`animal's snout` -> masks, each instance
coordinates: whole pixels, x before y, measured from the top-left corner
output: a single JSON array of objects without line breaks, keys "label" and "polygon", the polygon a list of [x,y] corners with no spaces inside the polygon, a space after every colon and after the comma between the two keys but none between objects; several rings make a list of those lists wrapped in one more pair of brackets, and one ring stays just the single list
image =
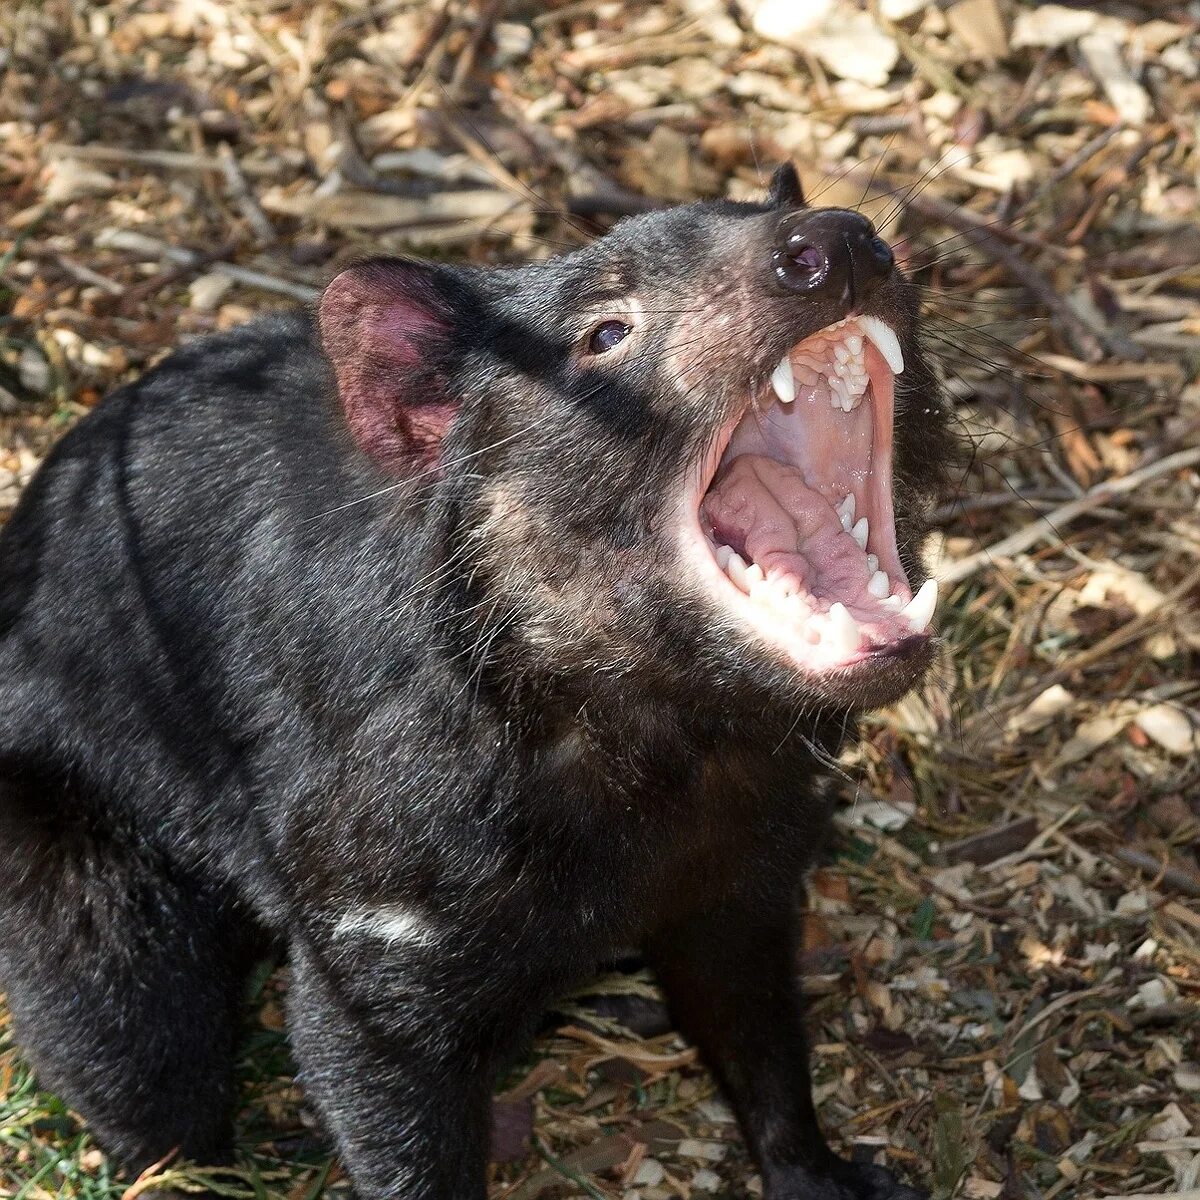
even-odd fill
[{"label": "animal's snout", "polygon": [[827,209],[803,212],[784,226],[772,254],[772,264],[777,281],[786,290],[796,294],[844,302],[849,308],[860,304],[878,284],[888,277],[894,267],[894,256],[890,247],[879,237],[870,221],[857,212]]}]

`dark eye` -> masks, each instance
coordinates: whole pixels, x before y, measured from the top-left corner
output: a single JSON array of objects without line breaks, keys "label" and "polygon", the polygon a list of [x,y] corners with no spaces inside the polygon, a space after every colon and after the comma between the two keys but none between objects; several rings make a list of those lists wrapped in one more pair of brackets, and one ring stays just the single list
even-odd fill
[{"label": "dark eye", "polygon": [[622,341],[631,330],[629,326],[619,321],[607,321],[598,326],[592,333],[588,342],[588,353],[594,355],[602,354],[612,349]]}]

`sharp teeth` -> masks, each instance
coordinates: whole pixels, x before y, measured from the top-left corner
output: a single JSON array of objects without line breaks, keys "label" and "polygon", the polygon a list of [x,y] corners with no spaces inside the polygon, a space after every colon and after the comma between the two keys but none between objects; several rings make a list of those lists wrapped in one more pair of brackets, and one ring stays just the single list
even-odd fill
[{"label": "sharp teeth", "polygon": [[771,376],[771,384],[780,401],[785,404],[793,402],[796,394],[795,381],[791,364],[789,357],[785,355],[780,361]]},{"label": "sharp teeth", "polygon": [[854,523],[856,501],[853,493],[848,493],[836,508],[844,531],[849,533]]},{"label": "sharp teeth", "polygon": [[795,593],[796,589],[796,583],[792,578],[785,577],[776,571],[767,577],[767,582],[782,596],[789,596]]},{"label": "sharp teeth", "polygon": [[716,547],[714,555],[718,564],[723,571],[727,570],[730,559],[734,553],[730,547],[726,545],[720,545]]},{"label": "sharp teeth", "polygon": [[829,639],[836,647],[848,653],[858,649],[859,641],[859,629],[854,619],[839,601],[831,605],[828,615],[829,619]]},{"label": "sharp teeth", "polygon": [[869,525],[867,516],[863,516],[850,530],[850,534],[854,539],[861,550],[866,550],[869,533]]},{"label": "sharp teeth", "polygon": [[867,586],[868,593],[878,599],[882,599],[890,595],[890,583],[887,574],[877,569],[872,575]]},{"label": "sharp teeth", "polygon": [[879,568],[879,561],[877,556],[873,554],[868,554],[866,559],[868,571],[873,575]]},{"label": "sharp teeth", "polygon": [[880,600],[881,606],[897,613],[902,609],[903,602],[898,595],[890,595]]},{"label": "sharp teeth", "polygon": [[914,598],[901,610],[901,614],[907,619],[915,632],[920,633],[925,631],[929,624],[935,611],[938,595],[938,586],[936,581],[930,578],[923,584]]},{"label": "sharp teeth", "polygon": [[731,580],[744,592],[748,591],[749,586],[745,561],[736,552],[732,552],[725,568]]},{"label": "sharp teeth", "polygon": [[887,362],[894,375],[900,375],[904,369],[903,355],[896,333],[885,323],[875,316],[862,316],[857,319],[861,330],[877,348]]}]

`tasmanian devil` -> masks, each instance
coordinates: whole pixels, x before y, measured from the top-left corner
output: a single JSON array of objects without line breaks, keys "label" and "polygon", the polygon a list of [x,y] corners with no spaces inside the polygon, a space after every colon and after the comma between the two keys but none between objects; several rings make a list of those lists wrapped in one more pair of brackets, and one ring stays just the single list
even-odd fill
[{"label": "tasmanian devil", "polygon": [[806,207],[794,170],[783,167],[763,203],[705,202],[629,219],[587,247],[538,265],[488,270],[376,258],[345,269],[325,290],[317,317],[277,315],[187,347],[104,401],[55,447],[0,537],[0,972],[20,1042],[43,1082],[81,1112],[102,1144],[134,1170],[170,1152],[209,1162],[232,1156],[232,1058],[245,975],[267,946],[285,944],[292,969],[289,1026],[302,1081],[363,1197],[482,1197],[485,1189],[491,1087],[551,1001],[628,946],[639,946],[660,977],[679,1026],[698,1044],[732,1101],[770,1197],[916,1197],[881,1167],[848,1164],[828,1150],[813,1113],[797,972],[799,882],[828,822],[832,798],[821,774],[857,711],[896,700],[929,666],[936,585],[924,578],[919,544],[951,450],[945,410],[918,340],[917,301],[887,245],[856,211]]}]

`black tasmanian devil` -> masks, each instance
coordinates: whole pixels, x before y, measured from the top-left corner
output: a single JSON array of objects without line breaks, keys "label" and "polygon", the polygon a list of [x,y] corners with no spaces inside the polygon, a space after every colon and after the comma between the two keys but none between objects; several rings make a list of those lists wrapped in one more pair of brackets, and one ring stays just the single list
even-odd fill
[{"label": "black tasmanian devil", "polygon": [[821,774],[857,711],[901,697],[929,666],[936,585],[925,578],[918,548],[951,451],[945,410],[920,347],[916,297],[867,219],[852,211],[806,207],[792,168],[781,168],[764,203],[705,202],[631,219],[585,248],[536,266],[483,270],[378,258],[349,267],[325,290],[317,318],[277,315],[184,348],[101,404],[54,449],[0,536],[0,972],[20,1043],[45,1084],[81,1112],[102,1144],[134,1170],[171,1151],[208,1162],[232,1155],[232,1058],[245,974],[267,946],[285,944],[291,964],[290,1032],[303,1083],[364,1198],[483,1196],[492,1086],[550,1001],[629,945],[639,945],[661,979],[679,1025],[700,1047],[735,1107],[771,1198],[916,1196],[881,1167],[850,1165],[827,1149],[813,1113],[796,965],[798,883],[826,828],[832,800]]}]

